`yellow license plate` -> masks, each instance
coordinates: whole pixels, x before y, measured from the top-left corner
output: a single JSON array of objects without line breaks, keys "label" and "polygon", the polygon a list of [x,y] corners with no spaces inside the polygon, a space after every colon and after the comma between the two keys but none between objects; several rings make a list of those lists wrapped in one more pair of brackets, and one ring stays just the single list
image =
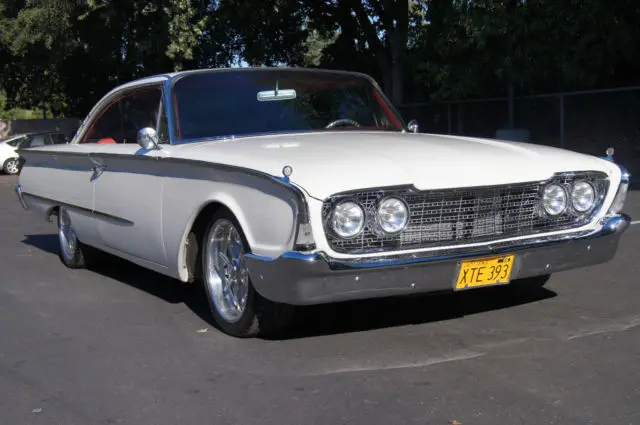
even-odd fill
[{"label": "yellow license plate", "polygon": [[515,257],[514,255],[506,255],[502,256],[482,259],[475,259],[462,262],[456,283],[455,288],[457,290],[503,284],[507,284],[510,280]]}]

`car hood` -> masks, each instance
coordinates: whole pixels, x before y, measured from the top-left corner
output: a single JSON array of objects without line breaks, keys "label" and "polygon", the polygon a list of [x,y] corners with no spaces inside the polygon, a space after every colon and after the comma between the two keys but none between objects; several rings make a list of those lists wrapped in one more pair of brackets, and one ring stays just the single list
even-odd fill
[{"label": "car hood", "polygon": [[419,190],[482,186],[544,180],[561,171],[601,170],[608,174],[612,173],[612,164],[608,161],[592,156],[546,146],[523,143],[453,136],[424,134],[356,131],[330,132],[259,136],[196,142],[177,146],[175,154],[179,157],[248,168],[282,177],[282,168],[288,164],[294,169],[290,180],[304,189],[309,195],[322,200],[336,193],[352,190],[404,185],[413,185]]}]

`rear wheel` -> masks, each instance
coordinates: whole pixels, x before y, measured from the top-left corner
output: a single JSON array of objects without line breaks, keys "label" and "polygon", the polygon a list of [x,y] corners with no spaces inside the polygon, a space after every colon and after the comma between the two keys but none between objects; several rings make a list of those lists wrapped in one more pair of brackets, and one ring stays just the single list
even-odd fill
[{"label": "rear wheel", "polygon": [[81,243],[78,239],[70,219],[67,209],[61,206],[58,211],[58,217],[57,222],[58,226],[59,256],[62,262],[68,267],[74,269],[87,268],[88,261],[92,261],[97,254],[94,249]]},{"label": "rear wheel", "polygon": [[202,255],[203,278],[209,304],[214,320],[225,333],[238,337],[248,337],[263,336],[280,331],[290,322],[293,311],[292,306],[269,301],[256,292],[251,282],[245,256],[248,245],[240,227],[233,215],[225,210],[214,215],[205,232]]},{"label": "rear wheel", "polygon": [[19,173],[20,169],[20,163],[19,158],[9,158],[4,162],[3,166],[3,170],[5,174],[14,175]]}]

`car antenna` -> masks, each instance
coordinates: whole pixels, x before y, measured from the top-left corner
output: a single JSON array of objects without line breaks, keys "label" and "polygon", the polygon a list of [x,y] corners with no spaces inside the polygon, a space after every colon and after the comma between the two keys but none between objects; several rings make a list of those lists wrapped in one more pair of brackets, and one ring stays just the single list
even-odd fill
[{"label": "car antenna", "polygon": [[276,84],[274,93],[277,98],[278,92],[279,80],[276,80]]}]

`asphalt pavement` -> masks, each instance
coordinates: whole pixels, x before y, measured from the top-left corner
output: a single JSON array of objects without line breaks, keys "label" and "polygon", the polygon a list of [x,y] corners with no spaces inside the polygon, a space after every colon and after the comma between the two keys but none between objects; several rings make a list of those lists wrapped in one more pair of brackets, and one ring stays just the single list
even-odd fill
[{"label": "asphalt pavement", "polygon": [[[300,309],[292,330],[278,340],[236,339],[222,334],[211,324],[202,287],[187,285],[113,258],[96,270],[69,270],[57,259],[56,227],[33,213],[22,210],[12,191],[16,177],[0,175],[0,425],[183,424],[240,425],[337,424],[455,424],[460,425],[535,424],[640,424],[640,224],[633,225],[623,237],[618,254],[609,264],[555,274],[544,289],[519,293],[496,288],[449,295],[366,301]],[[627,204],[626,212],[640,221],[640,192],[633,191]]]}]

